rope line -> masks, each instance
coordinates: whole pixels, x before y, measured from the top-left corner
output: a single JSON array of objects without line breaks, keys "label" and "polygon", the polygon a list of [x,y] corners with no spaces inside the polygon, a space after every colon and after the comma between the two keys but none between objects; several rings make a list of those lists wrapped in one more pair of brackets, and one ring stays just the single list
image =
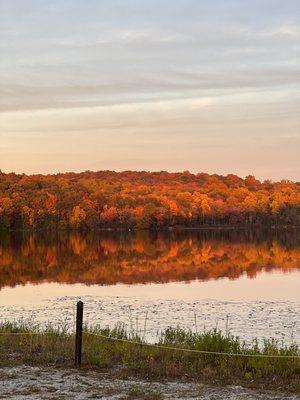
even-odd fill
[{"label": "rope line", "polygon": [[257,354],[233,353],[219,352],[200,350],[183,348],[153,344],[142,342],[114,337],[105,335],[93,333],[86,331],[84,331],[85,334],[115,341],[124,342],[148,347],[152,347],[160,349],[193,353],[204,354],[216,355],[229,356],[243,357],[264,358],[300,358],[300,355],[279,355]]},{"label": "rope line", "polygon": [[46,335],[51,335],[54,333],[46,332],[13,332],[0,332],[0,336],[29,336]]},{"label": "rope line", "polygon": [[[233,353],[219,352],[191,349],[177,347],[171,346],[167,346],[142,342],[114,337],[106,335],[93,333],[87,331],[83,331],[84,334],[110,340],[115,341],[133,344],[147,347],[151,347],[160,349],[185,352],[189,353],[204,354],[225,356],[238,357],[268,358],[286,358],[295,359],[300,358],[300,355],[279,355],[257,354]],[[16,333],[2,332],[0,336],[28,336],[49,335],[53,334],[48,332],[49,333],[42,332],[38,333],[28,332],[20,332]]]}]

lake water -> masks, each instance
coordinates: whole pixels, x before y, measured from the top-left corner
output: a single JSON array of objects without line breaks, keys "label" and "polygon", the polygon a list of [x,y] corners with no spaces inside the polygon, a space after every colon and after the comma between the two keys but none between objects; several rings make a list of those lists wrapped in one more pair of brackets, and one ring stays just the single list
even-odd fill
[{"label": "lake water", "polygon": [[217,327],[240,337],[250,343],[256,336],[260,339],[273,337],[287,344],[294,342],[300,344],[300,238],[299,231],[214,231],[191,231],[154,234],[140,233],[65,234],[50,235],[40,234],[17,234],[0,236],[0,320],[10,320],[29,319],[41,323],[66,324],[73,327],[76,301],[81,298],[85,304],[85,321],[90,324],[113,325],[122,322],[130,329],[145,333],[149,340],[153,340],[159,331],[171,325],[201,331]]}]

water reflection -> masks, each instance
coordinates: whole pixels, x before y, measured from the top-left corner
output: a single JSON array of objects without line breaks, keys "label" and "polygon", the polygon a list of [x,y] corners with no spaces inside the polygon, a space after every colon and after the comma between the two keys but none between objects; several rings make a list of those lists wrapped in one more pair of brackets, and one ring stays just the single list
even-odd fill
[{"label": "water reflection", "polygon": [[237,279],[243,275],[253,279],[259,273],[277,270],[287,272],[300,269],[300,240],[298,231],[268,232],[229,231],[225,232],[209,231],[163,233],[154,235],[144,233],[140,234],[119,233],[83,234],[78,233],[53,235],[33,234],[17,234],[0,237],[0,287],[31,283],[54,282],[71,284],[76,283],[110,285],[118,283],[132,284],[137,283],[188,281],[197,279],[205,281],[222,278]]}]

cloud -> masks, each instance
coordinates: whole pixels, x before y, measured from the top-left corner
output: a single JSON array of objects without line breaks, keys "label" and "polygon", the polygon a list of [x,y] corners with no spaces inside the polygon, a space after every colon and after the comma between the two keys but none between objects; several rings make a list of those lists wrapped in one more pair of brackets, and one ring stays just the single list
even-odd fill
[{"label": "cloud", "polygon": [[288,24],[284,24],[258,33],[258,36],[263,37],[282,37],[280,36],[285,37],[293,39],[299,39],[300,37],[300,24],[290,23]]},{"label": "cloud", "polygon": [[[241,163],[240,150],[261,145],[269,148],[270,165],[274,165],[275,153],[279,157],[285,138],[299,137],[300,80],[299,13],[299,0],[280,1],[256,0],[249,2],[214,0],[205,3],[195,0],[175,0],[171,2],[140,0],[90,1],[74,0],[44,2],[12,0],[0,1],[0,126],[3,133],[0,142],[1,161],[13,166],[13,152],[16,147],[20,156],[27,154],[27,167],[30,163],[31,146],[38,153],[47,142],[55,155],[63,147],[78,156],[84,148],[92,153],[91,157],[84,155],[81,166],[91,163],[94,167],[100,159],[95,151],[102,145],[112,154],[111,167],[132,165],[130,159],[145,160],[145,165],[176,169],[176,163],[189,164],[189,155],[193,153],[193,169],[199,159],[205,159],[207,169],[217,163],[212,147],[218,149],[219,163]],[[287,141],[285,160],[287,169],[295,172],[297,163],[291,141]],[[252,170],[256,160],[253,154],[241,170]],[[151,161],[150,150],[158,155]],[[72,147],[66,145],[68,138],[72,139]],[[58,164],[64,166],[63,157]],[[163,164],[166,156],[169,163]]]}]

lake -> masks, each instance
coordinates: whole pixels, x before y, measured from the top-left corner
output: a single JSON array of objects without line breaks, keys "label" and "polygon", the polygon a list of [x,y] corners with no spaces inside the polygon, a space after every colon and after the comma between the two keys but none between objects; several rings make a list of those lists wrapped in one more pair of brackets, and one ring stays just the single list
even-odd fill
[{"label": "lake", "polygon": [[128,329],[144,333],[152,341],[160,331],[170,325],[200,331],[218,328],[238,336],[249,343],[257,336],[260,341],[267,337],[273,337],[287,344],[293,342],[300,343],[299,321],[300,303],[300,236],[298,230],[265,231],[227,230],[195,230],[157,233],[108,232],[83,234],[75,233],[42,234],[17,233],[0,236],[0,317],[2,321],[24,319],[41,323],[65,324],[72,328],[74,321],[75,305],[78,298],[85,302],[85,321],[90,324],[113,325],[123,323]]}]

